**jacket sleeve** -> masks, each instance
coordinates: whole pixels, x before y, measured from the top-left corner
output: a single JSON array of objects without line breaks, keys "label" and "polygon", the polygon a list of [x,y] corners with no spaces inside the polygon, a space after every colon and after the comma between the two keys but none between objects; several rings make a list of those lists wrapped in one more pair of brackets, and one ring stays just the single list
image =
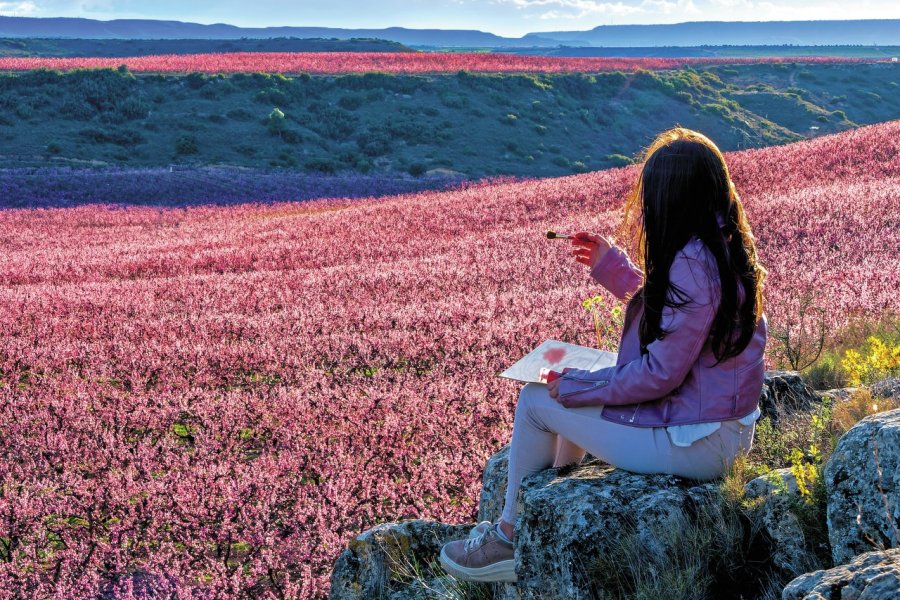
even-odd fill
[{"label": "jacket sleeve", "polygon": [[593,267],[590,273],[591,277],[620,300],[624,300],[635,293],[641,286],[643,279],[643,272],[636,267],[622,250],[615,246],[611,246],[600,261]]},{"label": "jacket sleeve", "polygon": [[603,404],[626,405],[659,399],[677,388],[684,380],[697,360],[708,337],[719,302],[718,283],[714,262],[710,276],[702,261],[686,256],[683,251],[676,256],[670,271],[670,282],[685,292],[690,299],[687,304],[678,308],[664,307],[660,325],[669,334],[648,344],[646,353],[634,360],[623,364],[594,371],[570,370],[561,377],[558,392],[558,401],[566,407],[586,406]]}]

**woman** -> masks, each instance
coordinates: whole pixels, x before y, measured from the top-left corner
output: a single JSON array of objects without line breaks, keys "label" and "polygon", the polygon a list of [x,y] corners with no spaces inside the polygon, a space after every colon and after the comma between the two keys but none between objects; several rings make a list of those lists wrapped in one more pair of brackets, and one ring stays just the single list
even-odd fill
[{"label": "woman", "polygon": [[709,138],[689,129],[675,128],[661,134],[647,150],[645,163],[628,199],[621,233],[629,238],[640,269],[602,236],[581,232],[573,238],[575,260],[590,267],[591,277],[628,305],[616,366],[593,371],[569,370],[548,385],[527,383],[519,396],[510,448],[508,482],[503,513],[497,524],[479,523],[468,539],[445,544],[440,561],[451,575],[472,581],[515,581],[513,550],[516,497],[522,478],[545,468],[581,461],[586,451],[614,466],[638,473],[665,473],[705,481],[723,476],[738,455],[750,452],[763,380],[767,329],[762,293],[766,271],[758,262],[753,236],[721,152]]}]

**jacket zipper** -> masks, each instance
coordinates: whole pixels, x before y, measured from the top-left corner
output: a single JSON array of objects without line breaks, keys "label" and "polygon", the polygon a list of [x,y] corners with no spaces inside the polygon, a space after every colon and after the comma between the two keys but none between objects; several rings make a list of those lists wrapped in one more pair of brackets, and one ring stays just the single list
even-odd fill
[{"label": "jacket zipper", "polygon": [[[567,374],[563,374],[561,379],[566,379],[582,381],[586,381],[595,382],[599,380],[583,377],[579,377],[572,375]],[[601,380],[607,383],[609,382],[605,380]]]},{"label": "jacket zipper", "polygon": [[641,404],[637,404],[637,405],[633,414],[629,420],[629,422],[634,422],[636,416]]},{"label": "jacket zipper", "polygon": [[[560,398],[569,396],[591,390],[595,389],[600,386],[608,384],[610,382],[607,380],[601,380],[595,382],[592,386],[585,388],[577,390],[572,391],[567,393],[559,394]],[[581,381],[594,381],[592,380],[584,380]]]}]

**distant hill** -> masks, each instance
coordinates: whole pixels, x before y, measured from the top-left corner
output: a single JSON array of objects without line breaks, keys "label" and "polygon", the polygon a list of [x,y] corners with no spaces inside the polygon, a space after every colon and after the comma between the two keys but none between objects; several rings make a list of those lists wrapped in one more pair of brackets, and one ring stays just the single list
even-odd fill
[{"label": "distant hill", "polygon": [[[118,20],[104,21],[76,18],[46,18],[0,17],[0,37],[28,37],[113,39],[117,38],[138,39],[203,39],[230,40],[244,38],[258,38],[263,39],[281,37],[306,38],[377,38],[409,45],[450,47],[459,46],[477,46],[500,47],[521,44],[520,40],[505,38],[481,31],[468,30],[412,29],[397,27],[381,29],[351,29],[320,27],[288,27],[242,28],[225,24],[207,25],[174,21],[142,20]],[[543,41],[538,34],[531,37],[528,43],[557,46],[558,42]]]},{"label": "distant hill", "polygon": [[384,40],[355,38],[346,40],[306,38],[237,39],[225,40],[157,39],[149,40],[139,39],[19,38],[0,38],[0,57],[72,57],[81,56],[104,57],[128,57],[167,54],[190,54],[248,52],[408,52],[414,50],[399,43]]},{"label": "distant hill", "polygon": [[563,41],[567,45],[619,47],[646,46],[752,45],[900,45],[900,20],[880,20],[733,22],[694,22],[660,25],[622,25],[600,26],[588,31],[571,31],[543,32],[528,34],[522,38],[526,43],[533,37],[539,42],[547,38]]},{"label": "distant hill", "polygon": [[477,30],[410,29],[399,27],[379,29],[351,29],[320,27],[287,27],[243,28],[225,24],[207,25],[174,21],[144,20],[118,20],[104,21],[76,18],[48,18],[0,17],[0,37],[23,38],[162,39],[234,40],[244,38],[378,38],[420,48],[487,48],[582,46],[629,47],[642,46],[763,45],[900,45],[900,20],[788,21],[766,22],[695,22],[665,25],[622,25],[600,26],[587,31],[534,32],[519,38],[508,38]]},{"label": "distant hill", "polygon": [[712,46],[699,46],[607,47],[584,47],[570,46],[527,48],[499,48],[493,52],[500,53],[537,56],[583,58],[590,57],[673,58],[732,58],[795,57],[799,59],[806,57],[827,57],[889,59],[893,57],[900,57],[900,46],[871,46],[849,45],[819,46],[773,45],[738,46],[728,45]]}]

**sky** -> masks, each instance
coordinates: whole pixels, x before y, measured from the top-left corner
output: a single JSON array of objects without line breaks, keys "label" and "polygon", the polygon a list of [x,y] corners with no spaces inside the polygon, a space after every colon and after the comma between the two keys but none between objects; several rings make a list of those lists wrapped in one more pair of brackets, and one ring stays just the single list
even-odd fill
[{"label": "sky", "polygon": [[355,28],[378,28],[396,26],[413,28],[476,29],[510,37],[518,37],[528,32],[563,30],[587,30],[599,25],[663,23],[718,20],[734,21],[869,19],[900,18],[900,2],[893,0],[775,0],[771,1],[743,0],[253,0],[71,0],[0,0],[0,15],[43,17],[81,17],[104,20],[123,18],[142,18],[187,21],[202,23],[225,23],[250,27],[279,26],[321,26]]}]

